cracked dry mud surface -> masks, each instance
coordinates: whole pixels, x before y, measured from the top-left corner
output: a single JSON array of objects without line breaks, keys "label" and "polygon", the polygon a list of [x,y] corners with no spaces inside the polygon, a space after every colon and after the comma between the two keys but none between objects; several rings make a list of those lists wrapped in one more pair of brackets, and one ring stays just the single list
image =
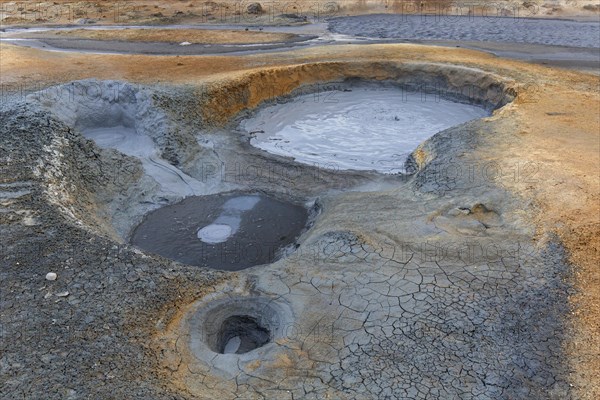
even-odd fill
[{"label": "cracked dry mud surface", "polygon": [[[178,200],[174,197],[160,199],[138,160],[96,146],[39,104],[4,104],[0,116],[2,174],[0,226],[2,236],[0,373],[2,398],[44,398],[313,399],[579,398],[573,387],[573,366],[565,347],[572,329],[567,317],[573,292],[568,255],[559,237],[545,231],[542,237],[530,215],[544,206],[525,187],[537,188],[546,169],[527,170],[527,158],[515,159],[523,130],[536,131],[526,113],[531,96],[541,96],[552,85],[525,70],[461,68],[451,64],[372,61],[368,63],[337,62],[279,68],[228,77],[211,85],[212,97],[195,97],[194,89],[162,88],[153,93],[154,104],[182,128],[158,138],[163,157],[193,177],[202,177],[202,161],[258,165],[263,171],[273,164],[295,170],[283,179],[236,179],[226,183],[221,175],[210,175],[206,191],[253,187],[300,199],[318,199],[323,208],[313,227],[300,238],[298,250],[275,263],[230,273],[189,266],[146,255],[123,242],[124,225],[110,218],[114,213],[135,220],[144,210]],[[413,75],[460,87],[468,83],[484,87],[479,96],[497,99],[500,92],[517,98],[487,118],[451,128],[429,139],[413,153],[410,176],[386,177],[365,173],[344,173],[289,165],[290,161],[253,150],[235,130],[231,117],[273,95],[283,95],[301,83],[328,82],[350,77],[379,80]],[[274,341],[245,355],[207,355],[195,349],[195,314],[211,303],[257,297],[281,306],[282,324]],[[183,151],[190,131],[213,143],[209,151],[202,145]],[[592,77],[569,92],[575,98],[589,96]],[[261,87],[260,78],[280,82],[281,94]],[[48,271],[58,272],[57,281],[43,279]],[[539,102],[552,112],[552,103]],[[217,100],[226,92],[228,103]]]}]

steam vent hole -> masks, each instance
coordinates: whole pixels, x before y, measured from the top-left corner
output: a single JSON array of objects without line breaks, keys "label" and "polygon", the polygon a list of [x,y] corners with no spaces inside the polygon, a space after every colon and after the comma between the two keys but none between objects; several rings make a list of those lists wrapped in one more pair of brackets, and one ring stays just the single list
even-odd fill
[{"label": "steam vent hole", "polygon": [[261,326],[255,318],[245,315],[239,316],[232,316],[223,321],[218,335],[219,339],[215,351],[224,354],[242,354],[263,346],[270,341],[271,335],[269,330]]},{"label": "steam vent hole", "polygon": [[267,297],[237,297],[217,300],[203,306],[193,314],[190,320],[190,336],[191,350],[198,358],[215,363],[215,354],[242,355],[261,348],[262,355],[272,350],[277,340],[286,337],[290,332],[289,327],[293,326],[293,314],[288,304],[280,299],[275,300]]}]

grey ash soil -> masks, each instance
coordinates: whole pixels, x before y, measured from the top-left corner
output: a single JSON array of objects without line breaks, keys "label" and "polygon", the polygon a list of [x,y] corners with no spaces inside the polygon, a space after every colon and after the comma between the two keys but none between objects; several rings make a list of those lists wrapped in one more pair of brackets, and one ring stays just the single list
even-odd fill
[{"label": "grey ash soil", "polygon": [[[475,121],[441,132],[422,146],[432,157],[411,176],[391,183],[372,175],[346,175],[327,172],[275,181],[235,182],[239,184],[276,187],[291,196],[322,196],[323,213],[302,239],[296,252],[272,264],[230,274],[186,265],[147,255],[123,242],[110,212],[121,209],[119,216],[136,219],[140,211],[179,200],[154,198],[135,192],[152,190],[138,161],[111,150],[102,150],[48,111],[31,104],[5,104],[0,113],[0,236],[0,398],[233,399],[449,399],[571,398],[566,362],[561,351],[567,305],[569,269],[559,242],[537,243],[523,213],[533,206],[503,189],[501,181],[481,174],[485,161],[464,156],[496,139],[512,121]],[[290,304],[284,318],[290,326],[278,340],[232,359],[190,360],[187,325],[168,326],[174,314],[207,295],[219,301],[249,296]],[[156,97],[156,106],[179,108],[180,114],[167,113],[184,127],[197,104],[183,102],[175,91],[169,102],[164,92]],[[245,161],[247,146],[228,147],[234,140],[215,144],[218,157]],[[188,160],[177,159],[177,140],[166,140],[172,156],[192,176],[201,176]],[[248,153],[252,162],[274,162],[257,153]],[[125,212],[120,207],[131,201],[141,209]],[[371,190],[339,191],[346,188],[369,184]],[[45,281],[44,276],[52,270],[58,274],[57,281]],[[231,186],[215,182],[219,191]],[[456,173],[458,166],[473,173]]]},{"label": "grey ash soil", "polygon": [[[221,273],[208,271],[199,275],[197,269],[146,257],[101,235],[75,225],[54,204],[49,204],[44,192],[48,189],[32,170],[44,158],[45,147],[58,137],[70,141],[65,153],[71,161],[62,178],[66,183],[75,178],[82,189],[85,185],[112,185],[124,176],[135,176],[140,170],[133,165],[115,164],[113,170],[90,170],[79,154],[93,157],[93,149],[66,126],[43,113],[22,105],[12,110],[3,109],[1,113],[1,136],[2,184],[12,184],[27,188],[28,194],[13,199],[2,186],[1,234],[0,307],[0,399],[34,398],[70,399],[87,398],[174,398],[148,373],[154,363],[145,349],[147,334],[142,327],[154,324],[161,308],[170,303],[183,292],[200,294],[202,286],[214,284],[222,278]],[[44,276],[50,270],[58,272],[58,281],[46,282]],[[57,297],[59,293],[67,291],[69,296]]]}]

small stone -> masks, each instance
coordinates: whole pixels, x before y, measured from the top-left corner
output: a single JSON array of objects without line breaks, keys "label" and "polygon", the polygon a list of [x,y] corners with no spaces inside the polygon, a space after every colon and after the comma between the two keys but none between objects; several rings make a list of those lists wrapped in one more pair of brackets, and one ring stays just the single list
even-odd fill
[{"label": "small stone", "polygon": [[45,279],[49,281],[55,281],[57,278],[57,274],[53,272],[50,272],[46,274]]},{"label": "small stone", "polygon": [[465,215],[469,215],[471,212],[471,210],[469,208],[465,207],[457,207],[448,211],[448,215],[454,217]]},{"label": "small stone", "polygon": [[140,279],[136,272],[129,272],[131,273],[127,274],[126,279],[129,282],[134,282],[139,280]]},{"label": "small stone", "polygon": [[64,292],[57,293],[56,296],[59,297],[65,297],[69,296],[70,293],[67,291],[62,291]]},{"label": "small stone", "polygon": [[259,14],[263,13],[263,8],[261,4],[259,3],[252,3],[247,6],[247,12],[250,14]]}]

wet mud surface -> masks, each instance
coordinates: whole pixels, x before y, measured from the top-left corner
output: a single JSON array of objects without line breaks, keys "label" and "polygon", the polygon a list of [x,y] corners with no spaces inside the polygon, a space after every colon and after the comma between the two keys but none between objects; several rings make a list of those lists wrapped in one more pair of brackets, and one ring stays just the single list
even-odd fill
[{"label": "wet mud surface", "polygon": [[[207,267],[221,270],[236,271],[256,265],[266,264],[274,262],[286,252],[286,247],[292,245],[306,226],[308,213],[305,208],[273,199],[263,195],[240,194],[189,197],[179,203],[161,208],[147,215],[139,226],[133,231],[130,241],[133,245],[151,253],[191,265]],[[219,227],[226,228],[225,235],[219,235]],[[202,236],[202,229],[207,233]],[[213,228],[212,233],[207,230]]]},{"label": "wet mud surface", "polygon": [[268,152],[293,158],[297,161],[310,165],[331,165],[340,170],[375,170],[382,173],[392,173],[405,172],[405,164],[408,157],[424,140],[447,128],[489,115],[485,109],[476,105],[459,103],[442,97],[439,93],[416,92],[416,88],[405,88],[392,85],[346,85],[336,90],[324,88],[315,93],[300,95],[289,102],[264,108],[251,118],[243,121],[241,127],[252,135],[251,144]]},{"label": "wet mud surface", "polygon": [[574,47],[595,48],[599,47],[597,39],[600,34],[600,22],[581,22],[565,20],[537,19],[532,19],[513,17],[488,17],[405,15],[382,15],[369,15],[332,19],[329,23],[329,27],[333,32],[350,35],[374,38],[390,38],[410,40],[441,40],[501,42],[569,46]]},{"label": "wet mud surface", "polygon": [[252,52],[283,49],[305,45],[305,42],[317,38],[313,36],[305,36],[278,43],[250,44],[230,44],[226,45],[216,44],[196,44],[182,45],[178,43],[144,42],[133,42],[109,40],[63,39],[21,39],[15,40],[5,39],[9,43],[48,50],[59,51],[63,50],[70,51],[100,53],[133,54],[164,55],[204,55],[234,53],[242,52],[247,53]]}]

